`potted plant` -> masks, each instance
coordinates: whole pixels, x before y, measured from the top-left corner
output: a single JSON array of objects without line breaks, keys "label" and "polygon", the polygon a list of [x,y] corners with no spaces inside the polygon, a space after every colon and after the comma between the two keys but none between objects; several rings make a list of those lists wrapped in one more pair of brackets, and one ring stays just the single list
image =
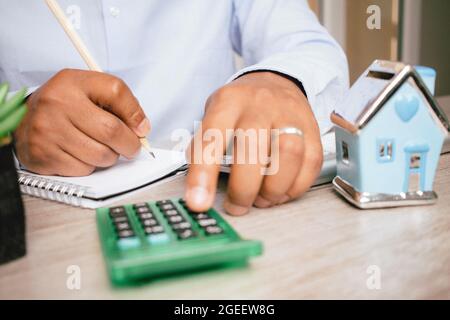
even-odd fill
[{"label": "potted plant", "polygon": [[7,83],[0,85],[0,264],[5,263],[25,255],[26,251],[25,236],[25,219],[24,212],[13,154],[13,144],[12,133],[20,123],[26,112],[26,106],[24,102],[26,90],[22,89],[11,98],[7,99],[9,87]]}]

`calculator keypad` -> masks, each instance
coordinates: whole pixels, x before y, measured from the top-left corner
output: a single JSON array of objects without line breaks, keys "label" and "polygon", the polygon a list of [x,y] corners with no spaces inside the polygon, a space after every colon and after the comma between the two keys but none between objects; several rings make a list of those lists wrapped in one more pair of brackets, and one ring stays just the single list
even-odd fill
[{"label": "calculator keypad", "polygon": [[164,200],[166,201],[161,201],[157,202],[157,206],[159,207],[167,221],[176,235],[179,240],[184,240],[194,238],[198,235],[192,228],[192,224],[186,220],[184,216],[178,210],[173,202],[169,200]]},{"label": "calculator keypad", "polygon": [[222,234],[223,233],[223,229],[217,225],[217,221],[206,212],[201,212],[199,213],[193,212],[188,208],[184,199],[179,200],[179,202],[183,207],[204,231],[206,236],[210,236]]},{"label": "calculator keypad", "polygon": [[[223,234],[224,230],[219,226],[217,220],[207,212],[196,213],[191,211],[187,206],[185,201],[182,199],[178,201],[184,210],[184,215],[180,210],[175,203],[170,200],[156,201],[156,205],[178,241],[182,241],[199,237],[202,234],[207,237]],[[164,244],[172,241],[170,234],[164,225],[159,221],[160,217],[160,213],[155,213],[147,203],[133,204],[132,208],[143,230],[149,244],[154,245]],[[118,238],[117,242],[119,247],[124,250],[140,246],[140,241],[133,227],[125,207],[120,206],[109,209],[109,214]]]},{"label": "calculator keypad", "polygon": [[133,229],[129,220],[129,218],[124,207],[117,207],[109,209],[109,214],[112,220],[118,239],[117,243],[119,247],[124,250],[135,248],[139,247],[140,242]]},{"label": "calculator keypad", "polygon": [[133,207],[137,215],[145,233],[147,237],[147,241],[153,245],[166,243],[170,241],[169,236],[165,232],[164,228],[155,216],[150,207],[145,203],[140,204],[135,204]]}]

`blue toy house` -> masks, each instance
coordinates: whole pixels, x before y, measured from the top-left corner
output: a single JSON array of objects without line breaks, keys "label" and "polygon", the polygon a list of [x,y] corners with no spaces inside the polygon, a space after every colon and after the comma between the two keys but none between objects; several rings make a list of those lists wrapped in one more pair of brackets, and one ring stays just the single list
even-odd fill
[{"label": "blue toy house", "polygon": [[449,125],[447,118],[433,97],[436,74],[434,70],[426,67],[414,67],[400,63],[385,61],[375,61],[364,73],[351,88],[348,95],[331,116],[333,122],[336,126],[337,177],[333,181],[335,189],[351,203],[362,209],[435,203],[437,196],[433,190],[433,183],[443,143],[448,133]]}]

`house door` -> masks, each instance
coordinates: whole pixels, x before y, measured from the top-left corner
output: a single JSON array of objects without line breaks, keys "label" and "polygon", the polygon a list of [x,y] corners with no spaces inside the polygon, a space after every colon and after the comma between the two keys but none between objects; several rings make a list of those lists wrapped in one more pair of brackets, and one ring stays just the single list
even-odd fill
[{"label": "house door", "polygon": [[415,148],[410,148],[412,147],[405,148],[406,162],[406,174],[405,179],[404,192],[414,192],[421,191],[425,190],[425,186],[426,178],[425,174],[426,172],[426,160],[427,154],[429,150],[428,147],[420,146],[421,147],[416,146]]},{"label": "house door", "polygon": [[422,176],[420,171],[422,159],[422,155],[420,154],[412,154],[411,156],[410,154],[409,169],[409,173],[408,192],[416,192],[422,190],[421,186],[421,182]]}]

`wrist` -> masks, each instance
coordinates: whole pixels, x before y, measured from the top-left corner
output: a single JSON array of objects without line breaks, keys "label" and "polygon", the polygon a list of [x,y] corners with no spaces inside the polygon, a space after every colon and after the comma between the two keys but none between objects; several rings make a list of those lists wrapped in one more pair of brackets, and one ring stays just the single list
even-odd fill
[{"label": "wrist", "polygon": [[279,84],[283,84],[288,87],[294,88],[302,93],[306,99],[308,99],[307,95],[302,83],[297,79],[284,73],[278,72],[279,71],[267,70],[264,69],[260,70],[255,70],[247,72],[241,75],[237,78],[235,80],[242,78],[249,77],[256,77],[269,80],[270,81],[274,81]]}]

